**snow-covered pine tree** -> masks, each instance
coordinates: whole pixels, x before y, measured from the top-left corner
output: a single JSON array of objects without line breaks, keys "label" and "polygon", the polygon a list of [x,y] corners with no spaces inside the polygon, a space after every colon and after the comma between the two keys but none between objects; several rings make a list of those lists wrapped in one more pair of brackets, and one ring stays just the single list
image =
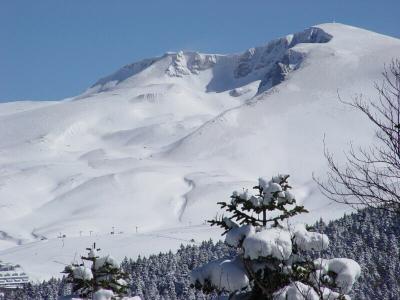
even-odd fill
[{"label": "snow-covered pine tree", "polygon": [[[102,257],[98,256],[100,248],[96,248],[95,242],[92,247],[86,249],[88,252],[87,256],[80,256],[83,262],[80,264],[73,264],[66,266],[63,272],[67,274],[66,281],[72,284],[72,291],[82,297],[90,297],[100,290],[108,290],[115,297],[119,297],[125,295],[127,291],[128,285],[127,281],[129,278],[128,274],[122,271],[117,261],[109,255],[103,256]],[[90,267],[86,266],[84,262],[89,262]]]},{"label": "snow-covered pine tree", "polygon": [[329,240],[326,235],[313,231],[301,224],[290,224],[287,219],[300,213],[307,212],[304,207],[296,204],[296,200],[290,189],[288,182],[289,175],[278,175],[269,180],[260,177],[258,185],[253,188],[258,192],[252,196],[248,190],[241,193],[235,192],[231,195],[231,203],[219,202],[220,207],[230,213],[230,217],[223,217],[210,221],[211,225],[217,225],[225,229],[225,243],[238,249],[238,255],[232,259],[221,259],[212,261],[192,271],[191,275],[194,286],[206,292],[221,291],[230,292],[230,299],[290,299],[294,300],[335,299],[350,299],[346,294],[360,275],[361,270],[359,264],[350,259],[342,258],[324,259],[320,258],[312,260],[309,252],[325,250],[328,246]]}]

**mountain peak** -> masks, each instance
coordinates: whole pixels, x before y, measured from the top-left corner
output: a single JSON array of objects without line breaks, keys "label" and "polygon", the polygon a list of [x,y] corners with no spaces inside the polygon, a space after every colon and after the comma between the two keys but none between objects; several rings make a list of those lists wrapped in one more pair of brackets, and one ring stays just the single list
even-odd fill
[{"label": "mountain peak", "polygon": [[[208,78],[204,84],[204,88],[208,91],[215,91],[219,92],[241,87],[257,80],[262,80],[258,91],[262,91],[281,82],[285,74],[297,68],[303,57],[291,49],[299,43],[324,43],[329,42],[332,36],[319,27],[311,27],[303,31],[272,41],[263,46],[251,48],[241,54],[229,55],[206,54],[190,51],[169,52],[160,57],[146,59],[125,66],[116,72],[97,81],[83,96],[90,94],[116,89],[120,84],[128,79],[141,76],[144,71],[152,67],[153,71],[142,76],[146,80],[138,80],[142,83],[149,82],[156,78],[167,76],[165,80],[169,81],[168,77],[176,79],[199,75],[203,71],[213,68],[213,77]],[[221,85],[214,82],[226,82]],[[139,81],[134,81],[136,87]]]},{"label": "mountain peak", "polygon": [[[271,41],[262,46],[250,48],[242,53],[222,55],[216,54],[205,54],[193,51],[168,52],[161,56],[142,60],[125,66],[114,73],[99,80],[84,93],[79,98],[120,88],[126,89],[164,82],[187,85],[196,82],[197,87],[208,92],[225,92],[244,87],[255,82],[259,82],[256,94],[260,94],[281,83],[290,74],[301,66],[309,53],[314,48],[327,43],[340,52],[351,52],[360,45],[366,43],[373,38],[380,42],[398,40],[359,28],[339,23],[324,23],[307,28],[300,32],[288,35]],[[201,73],[207,70],[213,70],[202,75]],[[303,47],[303,43],[311,47]],[[334,37],[334,43],[329,43]]]}]

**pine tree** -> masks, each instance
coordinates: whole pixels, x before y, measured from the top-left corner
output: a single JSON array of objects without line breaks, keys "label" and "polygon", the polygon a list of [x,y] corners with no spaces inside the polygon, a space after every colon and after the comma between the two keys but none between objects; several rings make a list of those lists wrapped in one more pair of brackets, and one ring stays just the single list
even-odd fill
[{"label": "pine tree", "polygon": [[[247,190],[241,193],[234,192],[231,197],[231,202],[219,202],[220,207],[230,214],[227,218],[223,216],[210,221],[211,225],[217,225],[224,229],[226,236],[225,243],[238,249],[238,255],[231,260],[217,260],[209,263],[192,271],[192,278],[195,287],[207,293],[217,290],[229,292],[231,298],[244,293],[249,299],[285,299],[290,294],[296,294],[299,299],[325,299],[329,293],[329,299],[344,299],[344,293],[348,292],[359,275],[360,271],[359,265],[351,259],[311,260],[308,252],[325,250],[330,242],[326,235],[316,232],[312,232],[302,224],[289,225],[288,219],[296,215],[307,211],[303,206],[297,205],[294,195],[288,190],[292,189],[288,183],[289,175],[278,175],[268,181],[263,178],[259,178],[259,184],[253,188],[258,191],[256,195],[251,195]],[[349,273],[350,277],[343,281],[343,272]]]},{"label": "pine tree", "polygon": [[[271,183],[262,178],[259,179],[259,184],[252,188],[258,191],[255,196],[250,194],[248,190],[244,191],[243,193],[233,192],[230,202],[218,202],[221,208],[232,214],[229,219],[215,219],[208,222],[212,225],[217,225],[225,229],[224,234],[230,230],[229,220],[236,220],[240,225],[245,224],[250,224],[254,226],[261,226],[266,227],[268,223],[273,223],[272,226],[277,227],[279,222],[303,212],[308,212],[303,206],[297,205],[293,195],[290,191],[291,187],[288,183],[289,175],[280,175],[272,178]],[[269,218],[266,212],[274,212],[279,211],[278,215]]]},{"label": "pine tree", "polygon": [[[112,291],[115,296],[121,296],[126,294],[128,286],[127,281],[129,277],[127,273],[123,272],[115,259],[108,255],[99,258],[98,254],[101,249],[97,248],[95,242],[92,247],[86,249],[88,252],[87,256],[80,256],[83,262],[80,264],[73,264],[66,266],[63,272],[67,274],[66,281],[72,284],[72,291],[84,297],[90,297],[96,292],[102,289]],[[85,262],[89,262],[90,267],[85,266]]]}]

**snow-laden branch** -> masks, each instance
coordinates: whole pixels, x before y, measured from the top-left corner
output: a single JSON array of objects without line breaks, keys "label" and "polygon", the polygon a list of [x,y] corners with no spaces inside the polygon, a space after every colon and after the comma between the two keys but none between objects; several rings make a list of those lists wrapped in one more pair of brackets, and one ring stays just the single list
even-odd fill
[{"label": "snow-laden branch", "polygon": [[[328,248],[329,240],[326,235],[318,232],[311,231],[303,224],[288,225],[281,222],[271,222],[269,227],[266,220],[285,220],[295,214],[306,211],[303,207],[297,206],[294,195],[288,192],[290,188],[287,182],[289,175],[279,175],[268,181],[264,179],[259,179],[259,185],[254,187],[259,191],[258,195],[251,195],[247,190],[241,194],[234,193],[230,204],[220,205],[229,212],[235,212],[229,217],[224,217],[211,224],[220,226],[226,230],[225,243],[238,249],[238,254],[233,260],[216,260],[192,271],[192,283],[207,293],[213,290],[230,292],[232,296],[245,293],[249,294],[258,299],[276,299],[311,300],[318,299],[337,300],[350,299],[347,294],[360,275],[361,269],[357,262],[346,258],[322,259],[311,260],[306,253],[312,251],[322,251]],[[250,217],[237,220],[239,210],[247,212]],[[272,218],[263,213],[263,219],[259,219],[257,213],[268,212],[276,215]]]}]

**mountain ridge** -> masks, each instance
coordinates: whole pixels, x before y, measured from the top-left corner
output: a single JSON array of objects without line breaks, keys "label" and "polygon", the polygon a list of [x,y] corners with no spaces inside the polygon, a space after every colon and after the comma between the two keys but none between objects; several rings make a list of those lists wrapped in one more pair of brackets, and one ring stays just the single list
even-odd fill
[{"label": "mountain ridge", "polygon": [[[95,82],[83,95],[111,90],[127,79],[145,70],[154,64],[164,59],[168,60],[164,73],[172,77],[181,77],[192,74],[197,75],[201,71],[212,68],[222,60],[233,60],[233,64],[236,65],[232,72],[235,79],[248,76],[253,71],[267,67],[263,63],[267,65],[272,64],[273,66],[272,74],[277,73],[278,77],[291,69],[296,68],[296,63],[301,63],[301,54],[290,50],[298,44],[309,43],[328,43],[332,37],[325,29],[335,27],[344,28],[351,30],[363,31],[387,38],[396,39],[394,38],[375,33],[355,27],[338,23],[324,23],[312,26],[303,31],[280,38],[275,39],[263,45],[247,49],[246,51],[240,53],[230,54],[218,54],[202,53],[195,51],[188,51],[168,52],[158,57],[143,59],[133,63],[124,66],[110,75],[104,77]],[[267,73],[259,88],[260,92],[267,90],[271,85],[261,89],[263,86],[267,85],[271,75]],[[283,53],[275,53],[279,58],[277,61],[273,58],[269,60],[270,52],[277,52],[277,48],[283,48]],[[206,90],[210,92],[215,91],[221,92],[227,89],[215,89],[210,82]],[[271,84],[273,86],[279,84],[283,79]]]},{"label": "mountain ridge", "polygon": [[[299,43],[324,43],[329,41],[331,36],[318,27],[314,26],[303,31],[281,38],[276,39],[262,46],[251,48],[242,53],[236,54],[208,54],[191,51],[182,51],[166,53],[159,57],[144,59],[134,63],[126,65],[110,75],[102,78],[92,85],[84,94],[89,94],[93,92],[100,92],[109,90],[117,87],[122,82],[144,71],[155,63],[159,62],[162,60],[168,60],[167,66],[163,72],[170,77],[181,77],[192,74],[197,75],[202,71],[212,68],[218,64],[224,64],[227,59],[229,64],[236,64],[233,70],[233,77],[237,79],[248,76],[251,72],[268,67],[270,68],[274,65],[283,64],[279,60],[285,61],[286,65],[290,64],[292,56],[289,50]],[[211,82],[207,86],[207,91],[213,91]],[[268,84],[266,81],[263,85]]]}]

